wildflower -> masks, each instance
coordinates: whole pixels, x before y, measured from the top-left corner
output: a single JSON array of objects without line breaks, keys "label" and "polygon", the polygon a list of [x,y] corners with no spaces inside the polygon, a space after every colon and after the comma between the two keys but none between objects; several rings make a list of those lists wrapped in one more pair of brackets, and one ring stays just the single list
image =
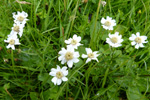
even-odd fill
[{"label": "wildflower", "polygon": [[103,8],[106,4],[106,1],[101,1],[101,3],[103,6]]},{"label": "wildflower", "polygon": [[138,31],[135,36],[135,34],[130,35],[132,36],[128,38],[130,39],[129,40],[133,41],[131,43],[131,45],[135,45],[135,48],[138,49],[140,48],[138,47],[144,47],[143,43],[147,43],[149,41],[145,41],[147,38],[147,36],[140,36],[140,33]]},{"label": "wildflower", "polygon": [[14,20],[15,18],[14,22],[16,23],[25,24],[28,19],[27,20],[28,14],[23,11],[21,12],[18,11],[16,16],[16,13],[12,13],[13,15]]},{"label": "wildflower", "polygon": [[81,41],[81,37],[76,35],[77,34],[73,35],[73,38],[69,38],[68,40],[65,40],[65,43],[69,45],[67,46],[71,46],[73,48],[77,49],[78,47],[79,46],[83,44],[79,43]]},{"label": "wildflower", "polygon": [[16,2],[18,2],[20,4],[32,4],[29,2],[16,0]]},{"label": "wildflower", "polygon": [[96,60],[98,62],[97,56],[98,58],[99,54],[98,53],[97,55],[98,51],[92,52],[93,51],[89,48],[85,48],[87,53],[87,55],[83,54],[82,53],[82,58],[87,58],[86,63],[90,62],[92,60]]},{"label": "wildflower", "polygon": [[122,38],[121,40],[122,36],[123,35],[119,35],[119,32],[115,32],[115,34],[110,34],[109,32],[109,38],[106,38],[106,44],[107,42],[110,46],[114,47],[118,47],[123,45],[120,43],[124,41],[123,40]]},{"label": "wildflower", "polygon": [[89,1],[87,0],[82,0],[83,3],[87,3]]},{"label": "wildflower", "polygon": [[57,69],[53,68],[52,68],[50,73],[49,74],[49,75],[54,76],[51,81],[56,85],[56,84],[59,85],[63,82],[61,81],[67,81],[68,79],[66,76],[68,75],[68,71],[66,66],[62,67],[62,69],[60,68],[61,67],[57,65]]},{"label": "wildflower", "polygon": [[6,48],[13,48],[11,49],[15,50],[15,46],[13,45],[20,45],[21,43],[20,44],[18,37],[17,39],[17,35],[13,34],[15,35],[11,35],[11,36],[6,39],[8,40],[4,40],[4,42],[9,43],[7,47],[6,45]]},{"label": "wildflower", "polygon": [[75,63],[79,62],[78,56],[79,58],[79,52],[75,52],[74,50],[75,49],[70,46],[67,46],[67,50],[64,48],[61,49],[61,51],[59,51],[60,56],[58,58],[59,62],[60,60],[62,65],[63,64],[67,62],[68,67],[72,68],[74,62]]},{"label": "wildflower", "polygon": [[8,35],[8,37],[14,34],[17,34],[15,35],[19,34],[20,38],[22,36],[23,32],[24,24],[16,23],[18,24],[14,23],[12,29],[11,33]]},{"label": "wildflower", "polygon": [[5,63],[9,62],[10,61],[6,58],[3,58],[3,59]]},{"label": "wildflower", "polygon": [[107,17],[106,19],[102,18],[101,21],[101,23],[104,25],[102,25],[104,29],[108,30],[107,29],[109,30],[113,30],[113,26],[116,26],[116,21],[114,20],[112,20],[112,18],[108,16]]}]

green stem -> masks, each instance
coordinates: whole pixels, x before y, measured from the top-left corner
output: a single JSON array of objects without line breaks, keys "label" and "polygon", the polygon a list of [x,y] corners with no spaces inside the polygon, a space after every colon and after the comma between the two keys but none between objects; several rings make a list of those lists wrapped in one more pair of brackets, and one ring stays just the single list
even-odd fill
[{"label": "green stem", "polygon": [[14,67],[15,64],[14,63],[13,51],[12,49],[11,52],[11,58],[13,69]]},{"label": "green stem", "polygon": [[92,45],[95,41],[94,37],[96,37],[96,29],[97,25],[98,13],[99,13],[101,0],[99,0],[97,11],[95,22],[94,27],[93,33],[91,37],[90,46],[92,46]]},{"label": "green stem", "polygon": [[108,74],[110,67],[111,66],[109,66],[106,71],[105,74],[104,79],[102,84],[102,88],[104,88],[104,84],[105,85]]},{"label": "green stem", "polygon": [[14,72],[15,77],[17,77],[17,75],[16,75],[14,67],[15,67],[14,58],[13,50],[11,50],[11,58],[12,64],[12,68]]}]

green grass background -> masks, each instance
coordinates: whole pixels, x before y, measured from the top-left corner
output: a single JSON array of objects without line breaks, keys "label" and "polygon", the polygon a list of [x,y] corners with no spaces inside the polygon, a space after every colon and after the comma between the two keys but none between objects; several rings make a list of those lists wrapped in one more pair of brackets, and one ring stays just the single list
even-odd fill
[{"label": "green grass background", "polygon": [[[149,41],[150,37],[150,0],[106,0],[107,4],[103,7],[98,3],[102,0],[90,0],[86,3],[83,3],[82,0],[26,0],[26,2],[30,2],[32,4],[20,4],[13,0],[0,0],[0,47],[3,49],[0,49],[0,99],[3,100],[150,100],[150,91],[149,87],[150,79],[150,46],[149,42],[144,47],[137,50],[131,44],[129,37],[137,32],[147,36]],[[74,33],[82,37],[82,42],[83,46],[80,46],[78,50],[80,54],[86,53],[84,48],[89,47],[94,51],[99,51],[100,55],[98,58],[100,62],[93,61],[85,65],[85,59],[80,58],[80,62],[74,65],[71,69],[69,67],[68,81],[63,83],[59,86],[55,86],[51,81],[52,77],[48,75],[52,67],[56,69],[56,65],[64,66],[58,60],[58,53],[62,47],[66,47],[65,40],[73,36]],[[4,41],[10,33],[13,22],[12,12],[23,11],[28,13],[28,18],[29,20],[25,26],[23,35],[20,39],[21,45],[16,47],[15,51],[6,48],[7,44]],[[117,31],[120,33],[124,40],[121,47],[117,48],[110,48],[108,44],[105,42],[109,33],[113,33]],[[116,20],[117,24],[112,32],[102,28],[100,21],[102,17],[106,18],[106,16],[109,16]],[[3,59],[8,59],[7,64]]]}]

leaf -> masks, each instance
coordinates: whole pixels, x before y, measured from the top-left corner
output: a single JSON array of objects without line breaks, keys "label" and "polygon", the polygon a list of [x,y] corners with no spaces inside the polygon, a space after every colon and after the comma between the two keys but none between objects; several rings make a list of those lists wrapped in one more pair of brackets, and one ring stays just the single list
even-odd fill
[{"label": "leaf", "polygon": [[84,62],[82,61],[84,60],[79,59],[79,62],[74,64],[77,68],[78,67],[82,66]]},{"label": "leaf", "polygon": [[137,87],[129,86],[127,91],[126,92],[128,100],[148,100],[145,96],[140,93]]},{"label": "leaf", "polygon": [[57,94],[59,90],[58,91],[58,86],[54,86],[56,87],[53,87],[45,91],[44,92],[43,94],[44,100],[55,100],[57,96]]},{"label": "leaf", "polygon": [[30,92],[30,96],[31,100],[40,100],[38,98],[38,94],[35,92]]},{"label": "leaf", "polygon": [[5,89],[9,89],[10,87],[10,83],[8,83],[4,85],[3,88]]},{"label": "leaf", "polygon": [[92,2],[92,3],[96,4],[96,0],[91,0]]},{"label": "leaf", "polygon": [[50,77],[48,73],[42,73],[38,75],[38,80],[42,81],[43,86],[45,83],[49,83],[50,85],[51,82]]},{"label": "leaf", "polygon": [[117,27],[115,31],[118,32],[120,33],[118,34],[124,35],[124,34],[127,30],[128,28],[125,26],[121,25],[117,25]]},{"label": "leaf", "polygon": [[116,94],[115,96],[115,91],[114,93],[112,92],[107,92],[107,97],[108,95],[109,100],[119,100],[119,96],[118,98]]}]

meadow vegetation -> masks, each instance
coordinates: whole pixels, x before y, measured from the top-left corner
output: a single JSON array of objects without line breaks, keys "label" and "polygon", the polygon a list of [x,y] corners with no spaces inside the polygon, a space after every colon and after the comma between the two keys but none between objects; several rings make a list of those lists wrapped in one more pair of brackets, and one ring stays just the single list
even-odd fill
[{"label": "meadow vegetation", "polygon": [[[24,0],[27,2],[20,2],[17,0],[0,0],[0,72],[0,99],[3,100],[149,100],[150,98],[150,32],[150,0],[106,0],[106,6],[101,5],[101,0],[29,0]],[[25,11],[28,15],[28,20],[23,30],[23,34],[19,40],[21,44],[15,46],[15,50],[5,48],[8,44],[4,42],[7,38],[11,31],[14,23],[14,19],[12,13],[18,11],[20,12]],[[72,38],[74,34],[81,37],[80,46],[74,51],[78,51],[80,56],[78,62],[74,63],[72,67],[68,67],[67,63],[63,64],[57,59],[60,55],[59,52],[63,48],[67,47],[65,40]],[[59,85],[56,85],[51,81],[53,77],[49,74],[52,68],[57,68],[57,64],[61,67],[66,66],[68,71],[67,80]],[[143,48],[136,49],[134,45],[133,47],[129,38],[133,34],[135,34],[140,31],[140,35],[147,36],[147,43],[145,43]],[[118,47],[113,47],[106,43],[106,38],[109,38],[108,33],[113,34],[118,31],[124,41],[120,43],[123,45]],[[92,51],[98,51],[98,62],[94,60],[87,63],[85,63],[87,59],[82,58],[82,54],[86,54],[86,48],[91,48]],[[113,30],[107,30],[102,27],[101,19],[108,16],[116,21],[116,26],[113,27]]]}]

